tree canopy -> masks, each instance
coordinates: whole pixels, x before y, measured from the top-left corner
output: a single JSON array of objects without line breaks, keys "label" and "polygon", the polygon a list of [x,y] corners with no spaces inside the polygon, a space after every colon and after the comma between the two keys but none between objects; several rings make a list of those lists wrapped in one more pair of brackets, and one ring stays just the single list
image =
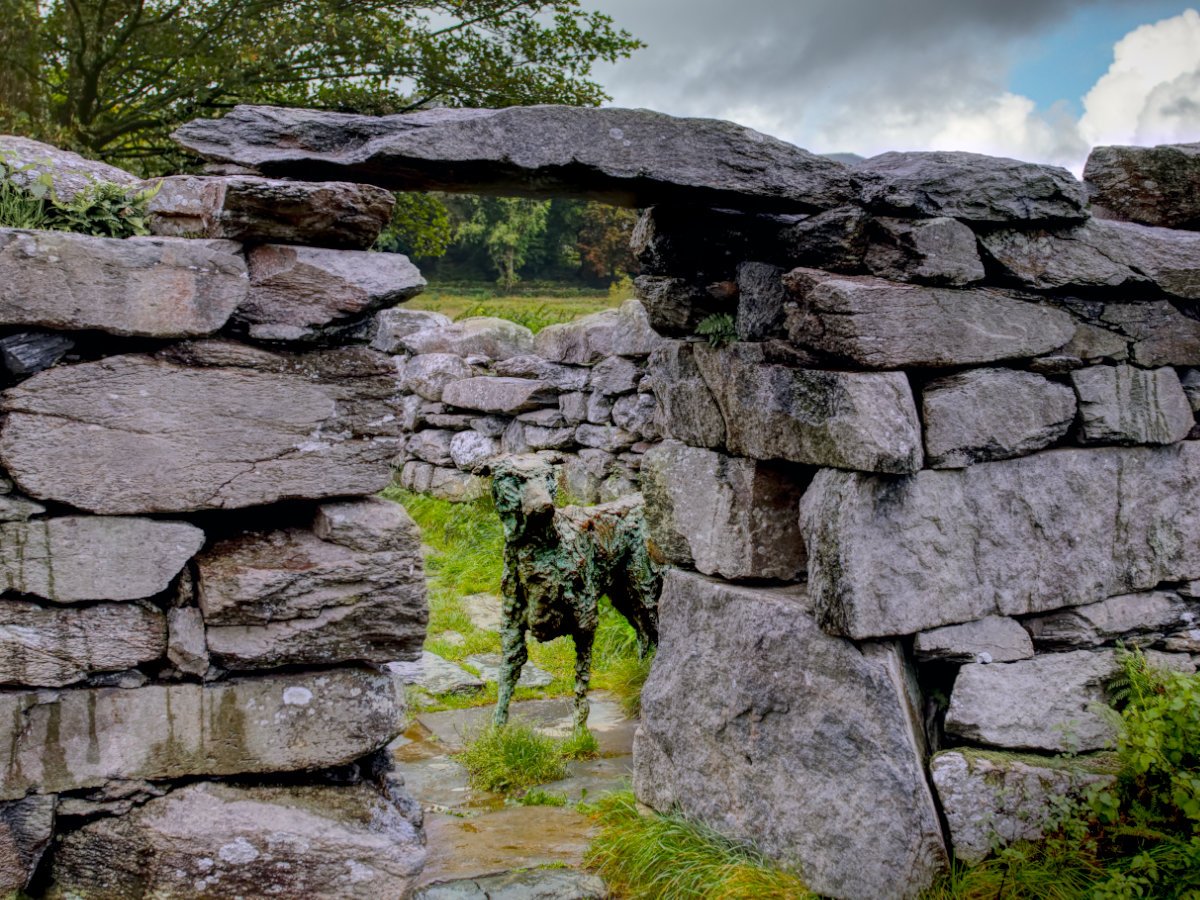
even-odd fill
[{"label": "tree canopy", "polygon": [[136,0],[0,0],[0,130],[28,134],[149,174],[177,169],[181,159],[167,136],[179,123],[242,103],[262,103],[385,114],[435,105],[496,107],[547,102],[592,106],[607,98],[600,86],[589,78],[594,63],[625,58],[641,44],[604,14],[583,9],[576,0]]}]

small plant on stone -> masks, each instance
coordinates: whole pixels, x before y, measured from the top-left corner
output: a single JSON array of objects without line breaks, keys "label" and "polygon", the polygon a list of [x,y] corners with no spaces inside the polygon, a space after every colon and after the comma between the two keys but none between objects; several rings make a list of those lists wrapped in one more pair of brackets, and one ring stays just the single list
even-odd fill
[{"label": "small plant on stone", "polygon": [[599,745],[597,740],[590,730],[585,728],[575,730],[565,739],[560,744],[559,750],[564,759],[571,760],[577,760],[594,758],[599,755]]},{"label": "small plant on stone", "polygon": [[28,229],[46,228],[46,208],[51,190],[51,183],[48,173],[32,177],[32,167],[17,165],[8,154],[0,154],[0,227]]},{"label": "small plant on stone", "polygon": [[97,181],[80,191],[68,202],[53,198],[48,211],[46,228],[100,237],[125,238],[150,234],[147,223],[149,204],[160,189],[160,185],[147,190],[135,191],[113,183]]},{"label": "small plant on stone", "polygon": [[708,316],[697,325],[696,332],[699,336],[705,337],[709,345],[716,348],[721,348],[737,340],[736,322],[731,314],[725,313],[716,313]]},{"label": "small plant on stone", "polygon": [[534,788],[525,792],[515,799],[518,804],[524,806],[534,806],[565,807],[568,799],[565,793],[549,792],[538,788]]}]

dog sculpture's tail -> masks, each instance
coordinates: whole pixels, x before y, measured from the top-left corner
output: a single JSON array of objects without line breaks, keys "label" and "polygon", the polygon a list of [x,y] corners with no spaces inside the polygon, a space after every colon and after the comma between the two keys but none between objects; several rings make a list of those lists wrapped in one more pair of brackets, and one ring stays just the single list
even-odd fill
[{"label": "dog sculpture's tail", "polygon": [[555,508],[557,479],[554,467],[538,456],[518,456],[502,460],[492,468],[494,501],[506,533],[503,584],[503,657],[494,722],[499,726],[507,723],[509,703],[527,657],[525,641],[527,632],[540,642],[571,635],[576,647],[575,696],[575,728],[583,729],[587,723],[591,649],[598,622],[598,601],[605,593],[635,629],[641,653],[657,641],[657,603],[662,583],[661,568],[652,553],[640,497],[630,497],[599,506]]}]

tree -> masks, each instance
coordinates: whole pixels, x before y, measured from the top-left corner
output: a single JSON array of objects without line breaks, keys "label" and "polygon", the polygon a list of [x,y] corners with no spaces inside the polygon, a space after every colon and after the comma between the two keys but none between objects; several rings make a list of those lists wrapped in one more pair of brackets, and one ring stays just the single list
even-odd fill
[{"label": "tree", "polygon": [[167,136],[179,123],[242,103],[263,103],[376,113],[402,112],[433,105],[500,106],[546,102],[593,106],[607,97],[589,77],[594,62],[622,59],[641,45],[605,15],[580,9],[580,0],[42,0],[0,0],[0,74],[0,127],[65,142],[90,155],[151,171],[174,170],[181,160]]},{"label": "tree", "polygon": [[519,270],[525,263],[530,251],[545,233],[551,201],[538,201],[516,198],[478,197],[474,215],[459,227],[457,237],[462,243],[484,247],[498,274],[497,281],[504,290],[511,290],[520,279]]},{"label": "tree", "polygon": [[595,203],[587,203],[582,209],[578,237],[578,248],[583,270],[591,277],[604,282],[612,282],[623,276],[636,273],[638,264],[630,248],[631,235],[638,218],[637,211]]}]

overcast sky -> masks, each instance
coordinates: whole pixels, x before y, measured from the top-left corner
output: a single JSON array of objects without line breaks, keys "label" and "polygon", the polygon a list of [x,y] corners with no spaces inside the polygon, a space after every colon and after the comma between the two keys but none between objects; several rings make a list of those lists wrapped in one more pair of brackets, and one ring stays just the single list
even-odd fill
[{"label": "overcast sky", "polygon": [[617,105],[646,107],[674,114],[728,118],[819,152],[848,151],[868,155],[890,149],[963,149],[1064,164],[1078,171],[1091,144],[1200,141],[1200,2],[1175,0],[590,0],[649,45],[631,59],[596,71]]}]

